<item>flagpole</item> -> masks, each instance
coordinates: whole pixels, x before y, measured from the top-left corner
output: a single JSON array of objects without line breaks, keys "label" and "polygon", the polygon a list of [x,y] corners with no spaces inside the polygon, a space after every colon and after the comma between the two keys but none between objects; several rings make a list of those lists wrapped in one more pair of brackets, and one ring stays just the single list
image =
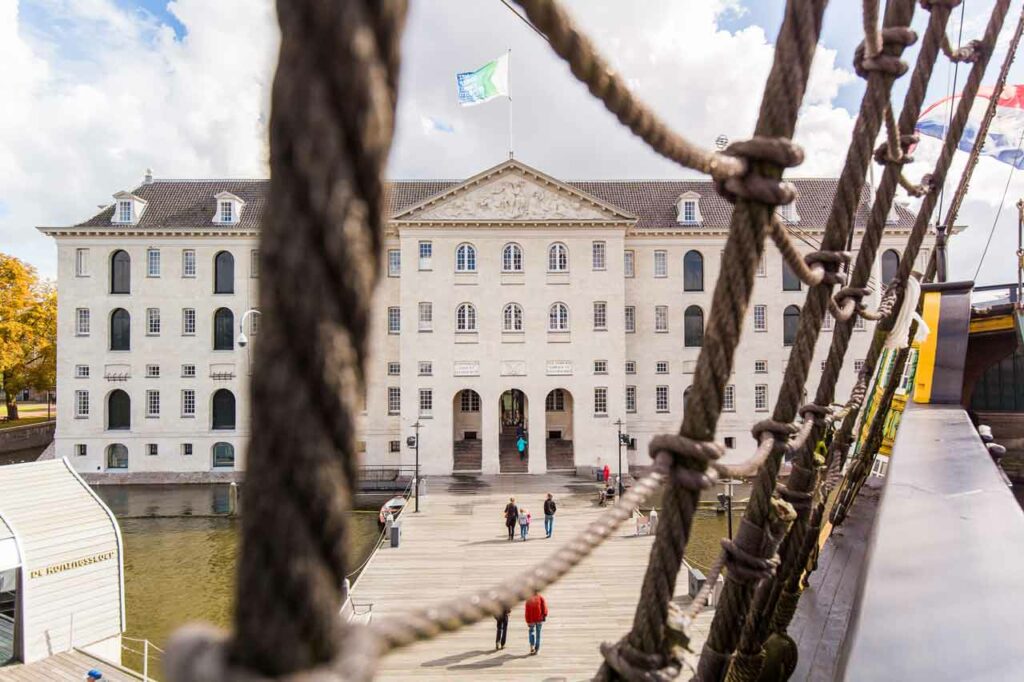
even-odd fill
[{"label": "flagpole", "polygon": [[511,85],[511,48],[508,48],[507,52],[508,56],[508,73],[507,77],[508,85],[508,158],[513,160],[513,148],[512,125],[512,108]]}]

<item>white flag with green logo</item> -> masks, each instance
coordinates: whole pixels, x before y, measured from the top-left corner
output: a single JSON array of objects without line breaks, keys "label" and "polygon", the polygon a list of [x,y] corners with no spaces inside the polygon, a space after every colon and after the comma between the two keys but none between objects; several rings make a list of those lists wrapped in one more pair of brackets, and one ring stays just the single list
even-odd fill
[{"label": "white flag with green logo", "polygon": [[474,71],[457,73],[458,100],[460,104],[465,106],[479,104],[501,96],[509,96],[509,54],[505,53]]}]

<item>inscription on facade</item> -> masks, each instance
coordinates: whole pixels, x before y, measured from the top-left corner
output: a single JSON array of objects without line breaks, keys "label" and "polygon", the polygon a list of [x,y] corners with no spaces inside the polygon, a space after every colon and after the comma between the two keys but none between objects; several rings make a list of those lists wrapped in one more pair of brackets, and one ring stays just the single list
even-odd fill
[{"label": "inscription on facade", "polygon": [[526,361],[503,361],[500,366],[500,370],[501,376],[526,376]]},{"label": "inscription on facade", "polygon": [[552,360],[547,362],[547,367],[546,374],[549,376],[567,376],[573,374],[573,365],[572,361]]},{"label": "inscription on facade", "polygon": [[115,551],[107,551],[78,559],[50,565],[43,568],[31,570],[29,574],[30,579],[43,577],[111,560],[115,557]]},{"label": "inscription on facade", "polygon": [[479,376],[480,372],[479,361],[455,361],[453,368],[453,376],[460,377]]}]

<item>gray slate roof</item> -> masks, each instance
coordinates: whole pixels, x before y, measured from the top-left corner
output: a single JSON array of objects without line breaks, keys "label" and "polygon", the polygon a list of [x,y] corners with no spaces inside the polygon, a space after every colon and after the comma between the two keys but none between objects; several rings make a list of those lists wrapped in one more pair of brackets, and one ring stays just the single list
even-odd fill
[{"label": "gray slate roof", "polygon": [[[258,228],[269,191],[269,180],[156,180],[133,189],[135,195],[148,202],[138,225],[129,227],[145,229],[168,229],[211,228],[215,207],[215,195],[223,191],[231,192],[246,202],[238,228]],[[663,228],[676,226],[675,202],[681,194],[692,191],[700,195],[700,209],[705,227],[726,227],[729,223],[732,206],[717,194],[711,181],[633,180],[567,181],[568,185],[638,217],[638,228]],[[793,179],[799,191],[797,210],[801,226],[819,228],[825,224],[837,183],[835,178]],[[388,183],[387,212],[392,216],[461,184],[460,180],[397,180]],[[110,206],[77,226],[110,228],[114,206]],[[870,192],[865,186],[856,224],[861,227],[867,222]],[[909,228],[913,222],[913,215],[900,206],[898,226]]]}]

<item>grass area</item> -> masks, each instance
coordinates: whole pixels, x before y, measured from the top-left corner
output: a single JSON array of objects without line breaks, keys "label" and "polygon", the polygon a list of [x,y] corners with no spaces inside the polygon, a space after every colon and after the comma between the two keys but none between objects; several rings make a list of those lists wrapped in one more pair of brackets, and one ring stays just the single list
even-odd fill
[{"label": "grass area", "polygon": [[[17,406],[20,419],[40,417],[46,418],[47,414],[47,406],[45,402],[18,402]],[[0,417],[7,417],[7,412],[6,405],[0,400]],[[56,412],[55,405],[50,405],[49,413],[52,419]]]},{"label": "grass area", "polygon": [[6,421],[0,422],[0,429],[10,428],[48,421],[45,415],[40,417],[35,416],[22,418],[14,421]]}]

